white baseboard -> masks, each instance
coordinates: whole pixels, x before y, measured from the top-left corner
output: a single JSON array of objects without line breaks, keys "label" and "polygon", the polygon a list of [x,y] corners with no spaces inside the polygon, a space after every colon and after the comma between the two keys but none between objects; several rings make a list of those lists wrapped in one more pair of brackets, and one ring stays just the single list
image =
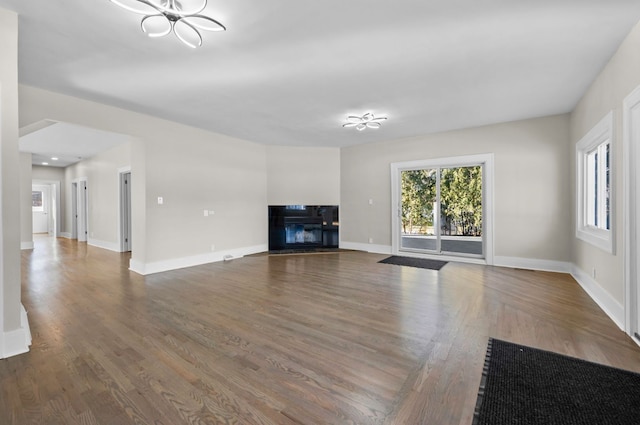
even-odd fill
[{"label": "white baseboard", "polygon": [[27,250],[34,249],[34,242],[32,241],[21,241],[21,250]]},{"label": "white baseboard", "polygon": [[498,256],[494,256],[494,266],[516,268],[531,270],[556,272],[563,273],[572,273],[572,263],[559,261],[514,257]]},{"label": "white baseboard", "polygon": [[192,256],[161,261],[148,263],[143,263],[136,260],[130,260],[130,270],[142,275],[145,275],[195,266],[211,263],[223,261],[227,258],[236,259],[249,255],[258,253],[268,251],[268,245],[264,244],[255,246],[208,253]]},{"label": "white baseboard", "polygon": [[88,245],[108,250],[116,252],[120,252],[120,246],[118,242],[113,242],[103,241],[92,238],[88,238],[88,242],[87,240]]},{"label": "white baseboard", "polygon": [[21,307],[20,328],[9,332],[0,333],[0,358],[6,358],[25,353],[29,351],[29,346],[31,345],[32,341],[28,320],[27,313],[23,305]]},{"label": "white baseboard", "polygon": [[371,253],[384,254],[391,255],[392,251],[392,247],[390,246],[384,245],[370,244],[341,241],[339,245],[340,249],[347,249],[367,252]]},{"label": "white baseboard", "polygon": [[72,237],[71,233],[67,232],[61,232],[60,234],[59,232],[59,237],[65,238],[67,239],[71,239]]},{"label": "white baseboard", "polygon": [[623,305],[620,303],[605,290],[587,273],[582,270],[576,265],[572,265],[571,275],[580,285],[585,291],[612,320],[622,331],[625,331],[625,311]]},{"label": "white baseboard", "polygon": [[145,275],[145,263],[142,262],[131,258],[129,262],[129,270],[130,270],[141,275]]}]

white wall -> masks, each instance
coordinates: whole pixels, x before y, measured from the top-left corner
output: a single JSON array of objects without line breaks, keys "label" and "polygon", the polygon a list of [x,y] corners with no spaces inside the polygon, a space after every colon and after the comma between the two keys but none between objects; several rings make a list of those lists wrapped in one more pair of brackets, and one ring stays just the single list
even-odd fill
[{"label": "white wall", "polygon": [[290,205],[294,204],[311,205],[338,205],[340,201],[340,148],[327,148],[268,146],[266,150],[267,156],[267,199],[269,205]]},{"label": "white wall", "polygon": [[[66,193],[71,193],[73,182],[81,178],[87,178],[88,202],[88,240],[89,244],[116,251],[120,249],[119,232],[119,169],[131,166],[131,143],[124,143],[99,154],[91,158],[69,166],[64,171],[64,185]],[[64,231],[70,234],[72,226],[72,196],[66,196],[65,201],[65,209],[68,213],[64,215]]]},{"label": "white wall", "polygon": [[[370,237],[378,247],[391,247],[390,163],[397,162],[490,153],[495,154],[495,222],[495,256],[563,262],[570,260],[570,203],[569,170],[567,166],[569,159],[569,115],[561,115],[436,134],[409,139],[343,148],[341,162],[341,241],[354,244],[367,244]],[[373,198],[373,205],[369,205],[368,200]]]},{"label": "white wall", "polygon": [[[575,144],[612,109],[615,119],[612,168],[613,178],[612,191],[614,199],[613,210],[613,223],[615,234],[614,254],[610,254],[576,238],[572,238],[573,263],[587,276],[592,276],[592,268],[596,269],[596,283],[618,303],[621,309],[624,301],[624,277],[623,244],[626,232],[623,226],[623,205],[622,201],[623,187],[622,128],[622,100],[640,84],[640,23],[630,33],[608,64],[584,95],[571,115],[571,130],[572,152],[569,162],[572,180],[572,217],[575,217]],[[575,234],[575,218],[572,222],[572,234]]]},{"label": "white wall", "polygon": [[32,182],[39,183],[45,183],[50,184],[55,181],[58,187],[59,193],[57,217],[58,225],[58,236],[63,236],[65,231],[65,215],[66,211],[65,200],[66,195],[65,182],[65,169],[61,167],[57,167],[36,165],[32,165]]},{"label": "white wall", "polygon": [[[219,260],[223,254],[240,255],[267,249],[267,190],[266,151],[264,146],[133,112],[25,86],[20,86],[20,125],[25,126],[46,119],[51,119],[132,136],[131,145],[133,238],[132,266],[143,273]],[[202,214],[205,209],[216,212],[208,218]],[[164,197],[164,205],[158,205],[157,197]]]},{"label": "white wall", "polygon": [[32,157],[31,153],[21,153],[20,154],[20,229],[21,249],[33,249],[32,219]]},{"label": "white wall", "polygon": [[20,158],[18,150],[18,25],[18,19],[15,13],[0,8],[0,197],[0,232],[2,239],[0,246],[0,358],[6,357],[27,351],[30,343],[30,336],[25,312],[21,305],[21,278],[20,255],[21,236],[20,213]]},{"label": "white wall", "polygon": [[49,181],[63,181],[65,174],[65,169],[61,167],[55,167],[36,165],[32,165],[32,180]]}]

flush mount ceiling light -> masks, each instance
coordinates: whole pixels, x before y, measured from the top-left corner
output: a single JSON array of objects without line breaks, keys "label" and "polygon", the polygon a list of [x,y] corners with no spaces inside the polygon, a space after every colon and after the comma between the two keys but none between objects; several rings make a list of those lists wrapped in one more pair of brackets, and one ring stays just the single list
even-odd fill
[{"label": "flush mount ceiling light", "polygon": [[368,112],[361,116],[347,116],[347,123],[343,124],[343,127],[348,128],[356,127],[355,130],[362,131],[368,128],[377,129],[381,127],[381,122],[387,119],[387,117],[380,117],[376,118],[372,113]]},{"label": "flush mount ceiling light", "polygon": [[189,47],[196,48],[202,46],[202,37],[199,30],[214,31],[225,31],[226,27],[219,22],[207,16],[199,14],[205,9],[208,0],[109,0],[117,5],[129,11],[144,15],[141,22],[142,31],[150,37],[162,37],[173,32],[179,40]]}]

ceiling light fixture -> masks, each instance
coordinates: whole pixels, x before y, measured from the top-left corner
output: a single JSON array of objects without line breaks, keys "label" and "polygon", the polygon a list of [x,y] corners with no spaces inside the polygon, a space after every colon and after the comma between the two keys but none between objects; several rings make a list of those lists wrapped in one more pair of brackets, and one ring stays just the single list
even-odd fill
[{"label": "ceiling light fixture", "polygon": [[60,158],[57,157],[52,157],[51,160],[56,161]]},{"label": "ceiling light fixture", "polygon": [[47,166],[45,165],[49,165],[48,162],[42,162],[42,165]]},{"label": "ceiling light fixture", "polygon": [[368,128],[375,129],[379,129],[381,126],[381,122],[387,119],[387,117],[375,117],[373,113],[369,112],[361,116],[347,116],[347,123],[343,124],[343,127],[350,128],[355,127],[355,130],[362,131]]},{"label": "ceiling light fixture", "polygon": [[142,31],[150,37],[162,37],[173,32],[180,41],[189,47],[196,48],[202,46],[202,37],[199,30],[214,31],[225,31],[226,27],[216,20],[207,16],[199,14],[205,9],[208,0],[109,0],[115,4],[129,11],[144,15],[141,22]]}]

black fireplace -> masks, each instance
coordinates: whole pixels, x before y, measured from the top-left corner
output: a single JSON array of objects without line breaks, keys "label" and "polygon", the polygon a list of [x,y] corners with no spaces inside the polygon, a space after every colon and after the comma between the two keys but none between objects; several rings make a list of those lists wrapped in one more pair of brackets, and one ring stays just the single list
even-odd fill
[{"label": "black fireplace", "polygon": [[269,206],[269,251],[292,250],[309,250],[325,248],[338,248],[339,242],[339,235],[338,206],[283,205],[285,206]]}]

